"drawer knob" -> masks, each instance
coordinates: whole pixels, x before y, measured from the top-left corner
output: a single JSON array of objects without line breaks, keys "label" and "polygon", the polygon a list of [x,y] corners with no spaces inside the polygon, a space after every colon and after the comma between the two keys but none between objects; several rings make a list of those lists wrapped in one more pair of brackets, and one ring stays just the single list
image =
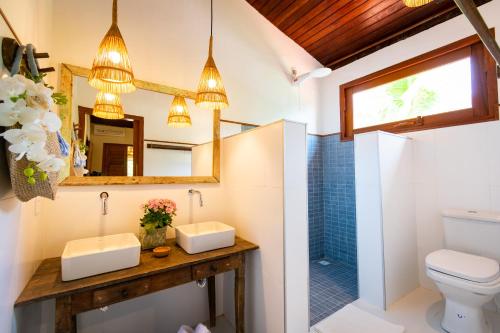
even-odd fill
[{"label": "drawer knob", "polygon": [[129,294],[127,289],[123,289],[121,292],[122,297],[128,297]]}]

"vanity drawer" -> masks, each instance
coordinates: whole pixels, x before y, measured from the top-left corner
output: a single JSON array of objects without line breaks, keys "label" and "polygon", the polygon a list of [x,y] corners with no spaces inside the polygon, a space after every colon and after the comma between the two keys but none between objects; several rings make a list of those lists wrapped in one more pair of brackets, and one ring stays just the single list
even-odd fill
[{"label": "vanity drawer", "polygon": [[192,270],[193,274],[193,279],[196,280],[202,279],[211,276],[221,273],[233,270],[237,268],[241,265],[241,256],[232,256],[226,258],[214,261],[193,266]]},{"label": "vanity drawer", "polygon": [[122,301],[144,295],[150,293],[151,283],[149,278],[145,280],[124,283],[100,289],[93,292],[93,303],[94,307],[99,307]]}]

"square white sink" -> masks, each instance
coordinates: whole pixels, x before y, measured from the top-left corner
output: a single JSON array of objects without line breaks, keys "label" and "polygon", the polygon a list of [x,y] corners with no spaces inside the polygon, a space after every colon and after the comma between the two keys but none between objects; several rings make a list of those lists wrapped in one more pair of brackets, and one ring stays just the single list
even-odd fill
[{"label": "square white sink", "polygon": [[226,247],[233,246],[235,242],[235,229],[232,227],[217,221],[211,221],[199,223],[182,225],[175,227],[177,244],[183,248],[187,253],[192,254],[203,252]]},{"label": "square white sink", "polygon": [[139,241],[133,233],[124,233],[100,237],[95,237],[75,240],[67,242],[61,258],[62,276],[62,281],[68,281],[131,267],[139,265],[140,259],[140,252],[141,246]]}]

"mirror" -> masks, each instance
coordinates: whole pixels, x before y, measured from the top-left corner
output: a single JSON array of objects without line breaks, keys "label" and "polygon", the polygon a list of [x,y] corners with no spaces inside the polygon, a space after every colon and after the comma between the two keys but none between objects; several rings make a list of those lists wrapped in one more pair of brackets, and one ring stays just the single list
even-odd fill
[{"label": "mirror", "polygon": [[[92,115],[97,91],[88,84],[87,79],[90,70],[72,65],[61,64],[60,88],[68,97],[69,103],[60,108],[60,115],[63,121],[63,137],[74,144],[62,185],[144,184],[173,183],[213,183],[219,180],[219,150],[220,112],[201,110],[194,105],[195,93],[150,82],[136,80],[137,89],[134,93],[120,95],[125,115],[124,119],[114,120],[100,118]],[[167,123],[168,112],[175,95],[185,97],[192,123],[191,127],[177,128],[169,127]],[[231,134],[235,125],[230,124]]]}]

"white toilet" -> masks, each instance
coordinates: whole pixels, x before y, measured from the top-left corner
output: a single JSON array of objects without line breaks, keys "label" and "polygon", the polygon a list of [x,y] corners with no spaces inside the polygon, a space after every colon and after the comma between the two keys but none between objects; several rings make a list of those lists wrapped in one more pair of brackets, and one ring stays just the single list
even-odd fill
[{"label": "white toilet", "polygon": [[495,213],[471,211],[449,210],[443,212],[443,218],[446,249],[439,250],[429,254],[426,258],[427,275],[434,281],[445,298],[445,313],[441,324],[443,329],[451,333],[492,333],[492,328],[485,318],[482,307],[500,293],[500,271],[498,262],[500,261],[500,213]]}]

